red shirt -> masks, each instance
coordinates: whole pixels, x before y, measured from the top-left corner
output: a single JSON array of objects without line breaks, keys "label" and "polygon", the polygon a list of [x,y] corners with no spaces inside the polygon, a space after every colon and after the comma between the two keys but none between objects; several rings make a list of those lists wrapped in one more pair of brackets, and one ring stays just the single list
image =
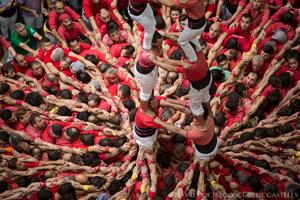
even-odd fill
[{"label": "red shirt", "polygon": [[43,70],[42,74],[39,76],[34,75],[32,69],[28,69],[25,74],[26,75],[30,77],[32,77],[38,80],[42,79],[45,75],[45,71]]},{"label": "red shirt", "polygon": [[272,22],[276,22],[281,20],[281,16],[285,14],[286,12],[291,11],[294,15],[294,20],[295,18],[299,26],[300,22],[300,15],[298,9],[292,8],[288,8],[284,6],[282,7],[273,15],[272,16],[271,18]]},{"label": "red shirt", "polygon": [[150,52],[143,50],[142,50],[139,56],[138,61],[139,65],[144,68],[150,68],[154,66],[155,66],[155,62],[154,64],[149,58],[152,54]]},{"label": "red shirt", "polygon": [[62,128],[68,124],[66,122],[56,121],[50,121],[48,125],[43,132],[41,139],[46,142],[55,144],[56,142],[55,137],[54,139],[51,133],[50,134],[50,129],[51,129],[53,124],[58,124],[62,126]]},{"label": "red shirt", "polygon": [[[100,18],[100,13],[97,13],[95,17],[95,21],[97,25],[102,36],[105,36],[103,35],[107,34],[107,28],[106,23],[103,22]],[[111,13],[110,17],[112,21],[113,20],[117,23],[121,30],[123,30],[123,27],[121,23],[115,16],[116,15],[112,15]]]},{"label": "red shirt", "polygon": [[32,58],[34,57],[26,56],[25,59],[27,63],[27,65],[23,67],[19,66],[16,62],[12,62],[13,65],[16,73],[19,72],[23,74],[27,73],[26,72],[29,68],[30,63],[34,61],[36,59]]},{"label": "red shirt", "polygon": [[107,1],[103,0],[100,0],[99,3],[95,3],[91,0],[82,0],[82,7],[84,12],[84,16],[85,14],[86,18],[89,18],[96,15],[102,8],[108,8],[108,6]]},{"label": "red shirt", "polygon": [[251,2],[247,4],[247,5],[244,9],[237,17],[237,20],[239,23],[242,17],[245,13],[249,13],[251,15],[252,19],[251,30],[257,27],[263,28],[262,27],[269,19],[270,14],[270,10],[267,8],[262,8],[259,10],[254,10],[253,7],[253,3]]},{"label": "red shirt", "polygon": [[[274,86],[268,85],[263,91],[261,95],[262,96],[266,97],[275,89],[277,88],[272,87]],[[284,97],[286,93],[287,92],[283,89],[279,88],[279,90],[281,97]]]},{"label": "red shirt", "polygon": [[[47,63],[51,63],[53,62],[51,58],[51,55],[53,51],[54,50],[59,47],[57,47],[57,46],[52,49],[46,52],[45,53],[42,49],[41,52],[42,55],[43,53],[43,63],[44,61],[47,65]],[[68,56],[70,52],[70,50],[62,48],[64,52],[64,56]]]},{"label": "red shirt", "polygon": [[116,58],[120,57],[120,54],[123,47],[127,45],[127,43],[121,43],[117,44],[113,44],[110,49],[110,53],[112,57],[116,57]]},{"label": "red shirt", "polygon": [[218,39],[218,37],[213,38],[211,37],[210,36],[208,32],[203,32],[201,36],[201,39],[208,43],[214,44]]},{"label": "red shirt", "polygon": [[[28,134],[32,139],[33,140],[37,139],[35,138],[40,138],[42,137],[42,133],[43,133],[45,129],[41,129],[43,130],[35,128],[30,124],[28,126],[27,124],[26,131]],[[47,128],[47,125],[46,126]]]},{"label": "red shirt", "polygon": [[7,49],[12,46],[10,44],[3,36],[0,35],[0,47],[1,45],[0,52],[0,61],[4,55],[4,49]]},{"label": "red shirt", "polygon": [[295,31],[293,27],[287,24],[285,24],[281,22],[277,22],[272,24],[266,29],[265,36],[266,37],[271,36],[278,30],[284,30],[284,31],[287,35],[288,36],[288,40],[292,40],[295,36]]},{"label": "red shirt", "polygon": [[249,51],[251,47],[251,45],[249,41],[249,40],[242,36],[236,35],[230,35],[224,40],[223,44],[224,48],[229,39],[233,38],[237,39],[239,45],[238,47],[240,51],[245,52]]},{"label": "red shirt", "polygon": [[74,39],[78,39],[79,35],[81,35],[85,36],[86,34],[86,32],[85,32],[80,24],[76,22],[72,22],[72,26],[71,29],[66,29],[64,25],[62,23],[61,25],[58,29],[58,32],[60,35],[64,40],[69,41]]},{"label": "red shirt", "polygon": [[204,54],[202,52],[198,52],[197,55],[197,59],[199,60],[195,63],[191,63],[192,67],[189,69],[185,69],[182,67],[177,67],[176,70],[177,73],[184,73],[187,77],[189,81],[198,81],[203,79],[207,74],[208,69],[208,65]]},{"label": "red shirt", "polygon": [[[50,30],[55,29],[56,29],[63,23],[59,20],[59,16],[60,16],[55,10],[54,8],[52,11],[51,10],[48,16],[48,22],[50,29]],[[80,15],[79,15],[73,10],[68,6],[64,6],[65,12],[63,13],[69,14],[71,18],[73,21],[77,21],[81,18]]]},{"label": "red shirt", "polygon": [[[144,113],[140,107],[139,107],[136,113],[135,119],[134,121],[136,125],[140,128],[150,128],[159,129],[163,127],[161,125],[154,122],[154,118],[148,115],[144,114]],[[160,96],[156,96],[158,97],[154,97],[157,99],[158,103],[159,104],[161,100],[165,99],[165,97]]]},{"label": "red shirt", "polygon": [[230,28],[225,31],[229,34],[227,35],[238,35],[243,37],[249,40],[249,41],[254,39],[251,36],[251,29],[247,30],[243,30],[240,25],[240,24],[236,27]]}]

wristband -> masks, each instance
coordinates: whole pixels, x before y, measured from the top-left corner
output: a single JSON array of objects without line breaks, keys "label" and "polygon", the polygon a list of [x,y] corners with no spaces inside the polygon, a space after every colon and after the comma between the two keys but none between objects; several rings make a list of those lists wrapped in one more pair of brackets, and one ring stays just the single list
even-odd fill
[{"label": "wristband", "polygon": [[137,173],[133,173],[131,178],[132,180],[136,180],[138,178],[138,174]]},{"label": "wristband", "polygon": [[150,191],[149,193],[149,197],[152,199],[154,199],[155,195],[155,192]]},{"label": "wristband", "polygon": [[137,161],[136,161],[138,166],[142,166],[143,162],[143,160],[137,159]]},{"label": "wristband", "polygon": [[43,182],[41,182],[40,187],[40,189],[42,189],[46,187],[46,184]]},{"label": "wristband", "polygon": [[196,167],[196,164],[194,163],[192,163],[191,168],[193,171]]},{"label": "wristband", "polygon": [[117,173],[113,172],[112,171],[111,176],[115,177],[117,175],[115,174]]},{"label": "wristband", "polygon": [[48,96],[48,93],[44,91],[42,93],[43,98],[44,97]]},{"label": "wristband", "polygon": [[42,115],[44,115],[48,116],[49,114],[50,113],[46,111],[42,113],[44,114]]},{"label": "wristband", "polygon": [[148,174],[146,173],[141,173],[141,177],[143,178],[147,178],[148,176]]},{"label": "wristband", "polygon": [[84,185],[83,188],[83,190],[88,191],[90,187],[89,185]]},{"label": "wristband", "polygon": [[212,183],[211,184],[213,188],[215,188],[217,184],[218,183],[214,180],[210,182]]},{"label": "wristband", "polygon": [[220,97],[220,93],[216,93],[215,92],[214,97]]},{"label": "wristband", "polygon": [[104,190],[106,190],[107,189],[105,185],[103,185],[102,188]]},{"label": "wristband", "polygon": [[131,127],[127,127],[126,130],[127,132],[131,132],[132,131]]},{"label": "wristband", "polygon": [[12,152],[13,148],[14,147],[5,147],[4,150],[5,152],[10,153]]},{"label": "wristband", "polygon": [[117,132],[116,131],[112,131],[112,135],[115,136],[117,136]]},{"label": "wristband", "polygon": [[297,151],[295,155],[297,158],[300,158],[300,151]]},{"label": "wristband", "polygon": [[200,167],[200,171],[205,173],[206,171],[205,167],[201,166],[203,167]]},{"label": "wristband", "polygon": [[146,191],[145,186],[144,184],[141,184],[140,189],[141,193],[144,193]]},{"label": "wristband", "polygon": [[58,111],[58,107],[54,107],[53,109],[48,112],[56,114]]}]

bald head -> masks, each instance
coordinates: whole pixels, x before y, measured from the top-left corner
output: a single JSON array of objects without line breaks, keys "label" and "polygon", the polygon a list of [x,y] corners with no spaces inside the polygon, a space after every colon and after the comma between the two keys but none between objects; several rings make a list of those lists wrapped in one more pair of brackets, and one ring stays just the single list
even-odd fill
[{"label": "bald head", "polygon": [[212,24],[209,30],[209,35],[211,38],[215,38],[218,37],[221,32],[221,30],[220,23],[218,22],[216,22]]}]

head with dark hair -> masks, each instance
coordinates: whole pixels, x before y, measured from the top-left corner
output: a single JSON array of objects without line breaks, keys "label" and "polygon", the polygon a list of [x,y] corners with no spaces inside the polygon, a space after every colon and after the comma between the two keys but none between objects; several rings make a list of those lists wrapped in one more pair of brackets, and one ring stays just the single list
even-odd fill
[{"label": "head with dark hair", "polygon": [[130,57],[134,55],[135,49],[132,45],[127,45],[123,47],[120,54],[122,55],[120,56],[129,57]]},{"label": "head with dark hair", "polygon": [[295,173],[291,171],[290,171],[285,175],[291,178],[291,180],[292,178],[294,182],[299,183],[299,179],[296,173]]},{"label": "head with dark hair", "polygon": [[9,139],[10,135],[5,131],[0,131],[0,144],[2,142],[6,144],[9,143]]},{"label": "head with dark hair", "polygon": [[263,188],[263,186],[260,180],[259,176],[258,176],[255,174],[254,174],[250,176],[248,180],[249,185],[250,185],[254,192],[260,192]]},{"label": "head with dark hair", "polygon": [[58,192],[60,195],[72,193],[75,193],[75,189],[74,188],[70,182],[66,183],[65,183],[61,185],[58,191]]},{"label": "head with dark hair", "polygon": [[90,146],[94,145],[94,135],[92,134],[81,134],[83,135],[79,135],[81,136],[79,137],[82,142],[85,146]]},{"label": "head with dark hair", "polygon": [[101,63],[99,66],[99,70],[101,73],[105,73],[109,68],[111,68],[110,64],[106,63]]},{"label": "head with dark hair", "polygon": [[114,179],[110,184],[108,187],[108,192],[109,190],[110,195],[114,195],[116,193],[121,190],[122,184],[122,182],[120,180]]},{"label": "head with dark hair", "polygon": [[91,54],[87,54],[85,57],[85,59],[86,59],[94,64],[94,65],[98,65],[99,61],[99,60],[95,55]]},{"label": "head with dark hair", "polygon": [[10,85],[4,82],[0,82],[0,95],[3,95],[7,93],[10,89]]},{"label": "head with dark hair", "polygon": [[157,154],[156,161],[157,159],[157,162],[162,168],[167,169],[170,165],[170,160],[169,156],[167,156],[165,152],[159,151]]},{"label": "head with dark hair", "polygon": [[283,85],[282,84],[280,77],[274,76],[276,75],[271,75],[268,81],[269,84],[275,88],[279,88]]},{"label": "head with dark hair", "polygon": [[254,165],[258,166],[267,170],[270,170],[271,168],[269,164],[266,160],[257,160],[257,159],[254,161]]},{"label": "head with dark hair", "polygon": [[28,177],[24,176],[22,176],[18,178],[15,180],[15,184],[16,183],[18,187],[25,187],[29,186],[31,182]]},{"label": "head with dark hair", "polygon": [[99,176],[97,176],[89,178],[89,183],[94,186],[98,188],[101,188],[106,182],[107,181],[103,178]]},{"label": "head with dark hair", "polygon": [[61,153],[61,151],[57,150],[48,150],[47,155],[49,160],[51,161],[55,161],[59,159],[60,159]]},{"label": "head with dark hair", "polygon": [[76,154],[72,154],[70,158],[70,162],[75,163],[73,164],[78,164],[79,165],[82,161],[82,159],[80,155]]},{"label": "head with dark hair", "polygon": [[183,53],[182,49],[178,48],[179,49],[174,50],[169,57],[171,58],[169,59],[177,60],[181,60],[182,56],[183,58]]},{"label": "head with dark hair", "polygon": [[109,138],[104,138],[100,140],[99,143],[100,146],[104,146],[105,147],[106,146],[113,147],[114,145],[113,141]]},{"label": "head with dark hair", "polygon": [[130,122],[134,121],[137,110],[137,108],[134,108],[130,110],[129,113]]},{"label": "head with dark hair", "polygon": [[18,100],[22,100],[23,99],[25,95],[23,91],[21,90],[15,90],[11,92],[9,96],[14,99]]},{"label": "head with dark hair", "polygon": [[118,90],[118,91],[117,95],[122,98],[125,98],[130,97],[131,91],[129,86],[127,85],[121,85]]},{"label": "head with dark hair", "polygon": [[28,94],[27,95],[25,98],[25,102],[33,106],[34,106],[38,107],[44,103],[44,100],[42,96],[39,92],[32,92]]},{"label": "head with dark hair", "polygon": [[166,121],[171,118],[174,114],[174,110],[173,112],[172,108],[168,108],[170,107],[166,108],[165,108],[161,114],[161,118]]},{"label": "head with dark hair", "polygon": [[83,112],[79,112],[76,117],[76,118],[81,120],[84,121],[88,121],[88,119],[90,115],[91,114],[87,111],[81,111]]},{"label": "head with dark hair", "polygon": [[45,120],[38,114],[34,113],[32,113],[29,119],[29,122],[34,128],[43,129],[45,128],[46,124]]},{"label": "head with dark hair", "polygon": [[53,198],[53,194],[50,190],[46,189],[40,189],[42,190],[38,191],[38,200],[52,200]]},{"label": "head with dark hair", "polygon": [[300,99],[296,99],[294,100],[290,103],[290,107],[292,108],[294,112],[299,112],[300,110]]},{"label": "head with dark hair", "polygon": [[221,83],[224,79],[224,74],[223,70],[219,69],[211,69],[210,72],[212,76],[214,82]]},{"label": "head with dark hair", "polygon": [[282,85],[283,88],[288,88],[291,84],[293,79],[290,73],[288,72],[283,72],[280,76],[280,78]]},{"label": "head with dark hair", "polygon": [[294,130],[293,126],[291,124],[287,123],[283,125],[279,128],[279,130],[281,134],[285,134],[290,132]]},{"label": "head with dark hair", "polygon": [[71,116],[72,115],[72,111],[66,106],[62,106],[58,108],[58,110],[57,114],[61,116]]},{"label": "head with dark hair", "polygon": [[62,136],[62,126],[59,124],[52,124],[50,130],[51,135],[56,138]]},{"label": "head with dark hair", "polygon": [[294,114],[294,110],[290,107],[292,106],[288,107],[290,106],[285,106],[280,110],[279,111],[277,114],[279,116],[292,116],[290,115]]},{"label": "head with dark hair", "polygon": [[218,111],[215,115],[214,119],[216,126],[221,127],[223,127],[225,124],[227,120],[225,113],[220,111],[219,113]]},{"label": "head with dark hair", "polygon": [[118,138],[115,142],[114,146],[116,147],[120,147],[127,142],[127,137],[125,136],[120,136],[122,137],[118,137]]},{"label": "head with dark hair", "polygon": [[0,118],[4,121],[9,123],[13,123],[17,121],[17,119],[15,113],[8,109],[5,109],[1,111],[0,114]]},{"label": "head with dark hair", "polygon": [[184,161],[185,162],[181,162],[178,167],[178,172],[183,175],[188,168],[189,168],[190,164],[188,162]]},{"label": "head with dark hair", "polygon": [[64,135],[66,139],[72,142],[77,140],[79,138],[80,134],[80,130],[74,127],[71,127],[66,130]]},{"label": "head with dark hair", "polygon": [[7,164],[8,163],[7,167],[10,169],[16,169],[17,167],[18,159],[17,158],[13,158],[9,160],[8,160]]},{"label": "head with dark hair", "polygon": [[59,92],[59,97],[62,99],[72,99],[72,95],[71,91],[67,89],[64,89]]},{"label": "head with dark hair", "polygon": [[246,97],[247,96],[247,92],[246,88],[243,83],[238,82],[238,84],[237,82],[234,88],[234,91],[239,95],[242,97]]},{"label": "head with dark hair", "polygon": [[88,83],[92,80],[91,79],[90,75],[86,72],[80,72],[76,74],[76,78],[82,82],[83,83]]},{"label": "head with dark hair", "polygon": [[262,57],[266,60],[271,57],[271,56],[274,52],[275,50],[273,46],[269,44],[265,44],[262,49],[261,56],[264,56]]},{"label": "head with dark hair", "polygon": [[5,63],[1,68],[2,75],[9,78],[13,78],[16,74],[15,70],[12,64],[11,63],[10,61],[9,63]]},{"label": "head with dark hair", "polygon": [[249,178],[249,176],[244,172],[240,170],[236,170],[238,171],[233,171],[233,177],[241,184],[246,184]]},{"label": "head with dark hair", "polygon": [[237,39],[235,38],[230,38],[225,45],[226,48],[229,49],[238,49],[239,48],[239,44]]},{"label": "head with dark hair", "polygon": [[220,68],[221,67],[223,69],[228,70],[229,66],[229,64],[227,56],[224,54],[219,54],[216,58],[216,60]]},{"label": "head with dark hair", "polygon": [[162,16],[156,15],[158,16],[155,16],[156,25],[156,29],[159,30],[164,30],[166,27],[166,23]]},{"label": "head with dark hair", "polygon": [[237,109],[239,102],[239,98],[240,98],[238,94],[236,92],[232,92],[228,94],[226,103],[225,104],[226,109],[227,109],[231,112],[235,112]]},{"label": "head with dark hair", "polygon": [[264,194],[265,192],[265,196],[268,200],[269,199],[275,198],[275,196],[279,191],[276,185],[276,184],[271,183],[269,184],[264,185],[263,190]]},{"label": "head with dark hair", "polygon": [[286,196],[288,196],[290,200],[298,200],[300,197],[300,187],[297,185],[292,183],[292,184],[287,185],[286,189],[285,187],[285,191],[288,195]]},{"label": "head with dark hair", "polygon": [[152,49],[154,49],[156,51],[160,52],[162,47],[163,38],[161,34],[156,31],[155,32],[153,36],[152,43]]},{"label": "head with dark hair", "polygon": [[288,63],[289,64],[289,68],[291,68],[293,70],[297,70],[299,69],[300,59],[300,52],[297,50],[289,50],[286,55],[285,58],[285,59]]},{"label": "head with dark hair", "polygon": [[82,91],[77,95],[76,99],[80,102],[83,103],[88,104],[88,94],[86,92]]},{"label": "head with dark hair", "polygon": [[294,16],[292,12],[286,11],[288,12],[286,12],[282,15],[281,16],[281,20],[279,20],[285,24],[291,24],[293,22],[294,18]]},{"label": "head with dark hair", "polygon": [[42,159],[42,155],[43,153],[40,148],[36,147],[35,147],[31,149],[31,154],[35,159],[40,160]]},{"label": "head with dark hair", "polygon": [[275,89],[271,91],[267,97],[266,101],[268,104],[268,106],[273,108],[278,105],[278,104],[281,100],[282,99],[279,89]]},{"label": "head with dark hair", "polygon": [[126,108],[129,110],[131,110],[135,108],[136,108],[135,102],[133,100],[129,99],[125,99],[123,102],[123,104],[125,107]]},{"label": "head with dark hair", "polygon": [[83,159],[84,164],[91,167],[95,167],[99,165],[101,162],[99,158],[99,157],[98,153],[94,152],[89,152],[85,154],[84,154],[82,159]]},{"label": "head with dark hair", "polygon": [[8,182],[7,182],[3,180],[1,181],[0,182],[0,194],[1,194],[5,191],[9,189],[9,185]]},{"label": "head with dark hair", "polygon": [[175,178],[174,174],[168,174],[168,175],[164,177],[164,182],[166,187],[173,187],[175,183]]},{"label": "head with dark hair", "polygon": [[240,22],[241,29],[245,31],[249,30],[249,29],[251,25],[252,20],[252,16],[248,13],[244,13],[246,14],[243,14]]},{"label": "head with dark hair", "polygon": [[94,107],[98,105],[99,105],[101,99],[100,99],[99,95],[95,94],[90,94],[88,98],[88,104],[90,107]]}]

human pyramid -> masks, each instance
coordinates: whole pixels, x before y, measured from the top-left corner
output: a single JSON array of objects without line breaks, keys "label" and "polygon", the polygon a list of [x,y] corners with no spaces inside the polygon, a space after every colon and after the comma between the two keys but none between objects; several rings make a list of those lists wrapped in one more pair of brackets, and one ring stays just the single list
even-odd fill
[{"label": "human pyramid", "polygon": [[[300,199],[300,79],[300,2],[291,0],[284,1],[280,0],[130,0],[126,1],[108,0],[93,0],[71,1],[27,1],[7,0],[0,3],[0,20],[1,34],[0,67],[1,71],[0,84],[0,199],[11,200],[63,200],[150,199],[199,200],[214,199],[256,199],[263,200]],[[23,17],[16,18],[18,8]],[[8,26],[14,20],[15,25]]]}]

